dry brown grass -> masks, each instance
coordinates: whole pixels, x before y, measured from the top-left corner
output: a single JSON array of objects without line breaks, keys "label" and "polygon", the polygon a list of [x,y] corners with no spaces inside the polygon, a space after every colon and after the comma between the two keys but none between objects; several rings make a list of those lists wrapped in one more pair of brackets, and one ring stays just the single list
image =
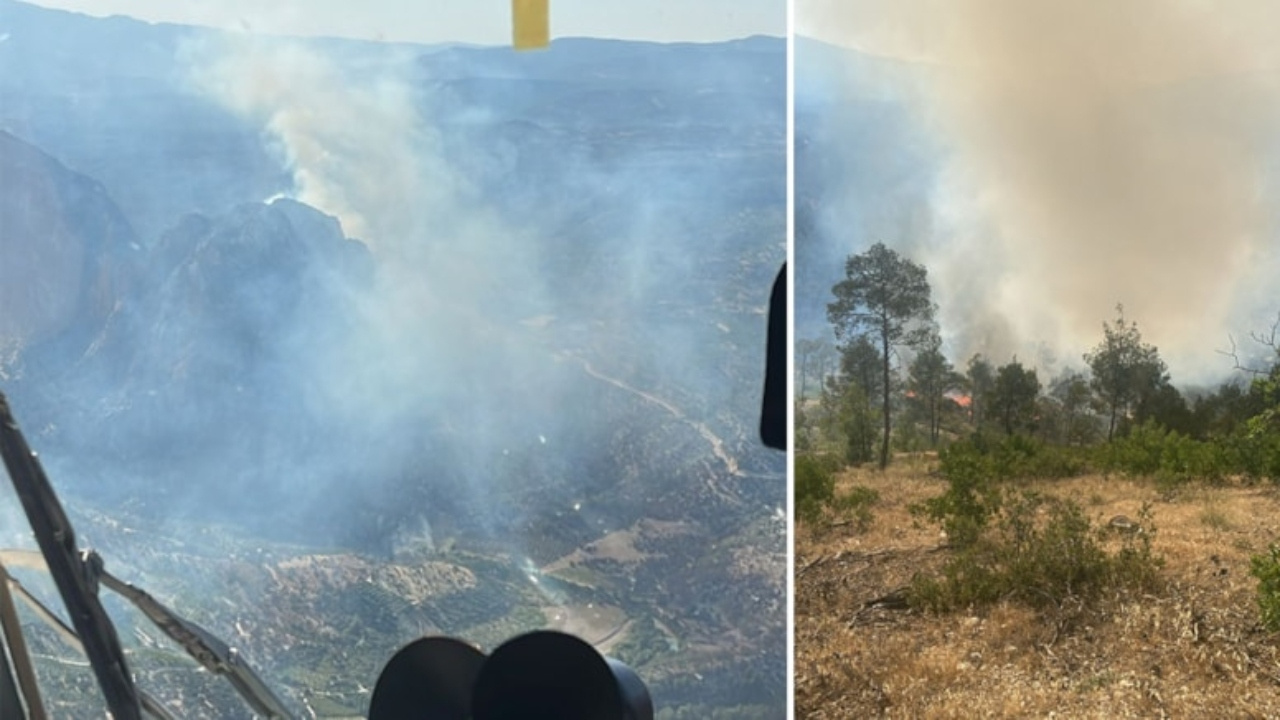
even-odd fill
[{"label": "dry brown grass", "polygon": [[947,559],[937,527],[915,521],[907,505],[940,493],[945,486],[930,458],[917,458],[887,471],[852,470],[838,478],[837,493],[858,483],[881,493],[872,528],[858,535],[849,525],[819,530],[801,525],[796,532],[796,718],[885,718],[1280,718],[1280,639],[1261,630],[1248,558],[1280,538],[1280,494],[1270,487],[1195,488],[1167,502],[1151,484],[1097,476],[1038,483],[1036,489],[1076,500],[1098,524],[1120,513],[1135,519],[1144,502],[1151,502],[1156,533],[1153,549],[1165,558],[1166,588],[1154,595],[1112,595],[1093,608],[1067,602],[1044,614],[1011,604],[942,616],[866,605],[907,584],[914,572],[929,572]]}]

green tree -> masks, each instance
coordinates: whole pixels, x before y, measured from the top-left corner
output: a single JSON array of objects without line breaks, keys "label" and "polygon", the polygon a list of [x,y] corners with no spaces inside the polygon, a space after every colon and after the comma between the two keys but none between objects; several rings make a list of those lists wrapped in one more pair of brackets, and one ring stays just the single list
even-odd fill
[{"label": "green tree", "polygon": [[802,402],[808,398],[808,389],[812,380],[816,380],[819,391],[821,390],[826,378],[834,369],[834,362],[841,354],[828,340],[820,338],[810,339],[801,338],[795,342],[795,366],[798,384],[797,400]]},{"label": "green tree", "polygon": [[936,448],[939,437],[943,407],[948,401],[946,394],[960,386],[963,380],[942,353],[940,338],[935,334],[927,342],[921,351],[917,353],[909,367],[908,390],[911,401],[926,424],[930,445]]},{"label": "green tree", "polygon": [[1101,402],[1108,419],[1107,440],[1113,440],[1119,420],[1134,417],[1135,411],[1143,400],[1157,392],[1162,384],[1168,384],[1166,367],[1155,346],[1144,343],[1136,323],[1125,321],[1122,306],[1117,306],[1118,317],[1114,324],[1104,322],[1104,337],[1101,343],[1083,357],[1092,373],[1091,387]]},{"label": "green tree", "polygon": [[879,398],[882,394],[882,382],[881,369],[883,365],[883,355],[866,335],[860,335],[845,345],[841,353],[840,369],[842,381],[856,383],[864,392],[868,398]]},{"label": "green tree", "polygon": [[970,418],[976,429],[981,429],[987,420],[987,411],[990,396],[995,380],[995,372],[989,361],[980,354],[975,354],[968,362],[966,375],[970,397]]},{"label": "green tree", "polygon": [[1246,386],[1238,382],[1228,382],[1220,385],[1215,392],[1198,395],[1192,404],[1193,435],[1199,439],[1204,439],[1215,436],[1222,437],[1228,436],[1242,423],[1262,408],[1253,408]]},{"label": "green tree", "polygon": [[798,378],[798,386],[797,401],[803,403],[807,394],[807,382],[811,369],[810,362],[815,359],[821,340],[802,338],[795,341],[795,368]]},{"label": "green tree", "polygon": [[874,410],[864,390],[855,382],[846,382],[844,387],[840,405],[840,426],[845,442],[845,458],[848,463],[858,465],[871,461],[874,457],[874,448],[877,435]]},{"label": "green tree", "polygon": [[1059,403],[1060,419],[1058,442],[1069,445],[1083,445],[1094,439],[1096,425],[1094,416],[1090,412],[1091,393],[1088,381],[1082,373],[1071,372],[1055,380],[1049,393]]},{"label": "green tree", "polygon": [[841,351],[827,339],[820,340],[814,355],[814,362],[817,382],[820,388],[831,375],[839,371],[839,364],[841,357]]},{"label": "green tree", "polygon": [[903,346],[917,346],[929,336],[934,311],[925,267],[900,256],[879,242],[863,253],[849,256],[846,262],[845,278],[831,289],[836,300],[828,305],[828,318],[834,328],[837,340],[847,342],[859,335],[868,335],[876,344],[882,356],[881,388],[883,433],[879,467],[888,467],[891,425],[891,365],[892,351]]},{"label": "green tree", "polygon": [[[825,411],[831,409],[831,404],[825,401],[825,382],[839,356],[838,352],[831,342],[823,338],[807,339],[802,338],[795,342],[795,369],[797,377],[797,390],[795,400],[795,411],[796,447],[800,450],[809,450],[813,447],[815,427],[822,423]],[[818,392],[818,407],[816,411],[810,404],[810,388],[815,379]]]},{"label": "green tree", "polygon": [[1263,333],[1250,333],[1251,339],[1265,351],[1270,367],[1266,369],[1259,369],[1255,363],[1243,364],[1234,348],[1230,354],[1236,361],[1235,368],[1253,376],[1244,404],[1248,407],[1249,421],[1255,432],[1259,424],[1277,429],[1280,424],[1280,314],[1267,332]]},{"label": "green tree", "polygon": [[1036,411],[1036,403],[1041,387],[1034,369],[1026,369],[1016,359],[998,369],[991,394],[991,411],[1000,421],[1006,433],[1011,435],[1018,431],[1031,429],[1034,422]]},{"label": "green tree", "polygon": [[852,464],[862,464],[874,458],[874,443],[878,436],[875,426],[875,415],[871,398],[879,396],[881,359],[879,352],[865,336],[858,336],[839,350],[839,372],[826,378],[823,393],[824,406],[829,414],[829,436],[843,436],[845,459]]},{"label": "green tree", "polygon": [[1165,377],[1160,380],[1154,388],[1139,397],[1134,410],[1135,423],[1141,424],[1151,419],[1166,428],[1188,436],[1193,435],[1196,429],[1193,414],[1184,397]]}]

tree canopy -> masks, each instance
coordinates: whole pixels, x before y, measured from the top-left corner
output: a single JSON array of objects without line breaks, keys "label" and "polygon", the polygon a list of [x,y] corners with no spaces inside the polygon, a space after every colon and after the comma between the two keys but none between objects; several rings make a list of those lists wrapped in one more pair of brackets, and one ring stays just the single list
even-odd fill
[{"label": "tree canopy", "polygon": [[970,418],[975,427],[981,429],[987,420],[987,409],[989,402],[989,396],[994,385],[995,377],[994,369],[988,360],[980,354],[976,354],[970,358],[967,367],[966,378],[970,395]]},{"label": "tree canopy", "polygon": [[[1105,406],[1108,418],[1107,440],[1113,439],[1119,420],[1133,417],[1141,402],[1154,396],[1169,380],[1165,365],[1155,346],[1143,342],[1137,324],[1125,320],[1122,306],[1117,306],[1118,316],[1114,324],[1103,322],[1104,338],[1091,352],[1085,354],[1084,359],[1091,369],[1091,387]],[[1144,418],[1134,418],[1140,423]]]},{"label": "tree canopy", "polygon": [[881,397],[883,379],[881,375],[883,362],[883,355],[867,336],[863,335],[856,338],[844,346],[841,355],[841,376],[843,381],[858,384],[869,399]]},{"label": "tree canopy", "polygon": [[836,300],[827,305],[828,318],[833,326],[837,339],[847,344],[859,336],[865,335],[873,341],[882,355],[881,387],[883,431],[880,464],[882,469],[888,465],[891,424],[891,399],[890,394],[892,353],[897,347],[918,345],[930,338],[934,311],[925,267],[901,256],[881,243],[877,243],[865,252],[849,256],[845,268],[845,278],[831,289]]},{"label": "tree canopy", "polygon": [[909,397],[926,423],[931,447],[936,447],[939,439],[944,404],[951,402],[946,397],[947,393],[961,386],[964,378],[956,372],[941,350],[941,339],[935,334],[917,354],[910,365],[908,383]]},{"label": "tree canopy", "polygon": [[998,418],[1006,433],[1011,435],[1021,430],[1032,430],[1035,418],[1036,402],[1040,392],[1041,386],[1034,369],[1026,369],[1016,359],[999,368],[996,375],[990,396],[990,409],[993,415]]}]

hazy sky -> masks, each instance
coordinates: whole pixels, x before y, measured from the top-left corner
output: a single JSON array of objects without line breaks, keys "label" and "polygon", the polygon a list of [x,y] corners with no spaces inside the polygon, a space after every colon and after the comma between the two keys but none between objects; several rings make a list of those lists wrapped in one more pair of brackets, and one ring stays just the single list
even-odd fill
[{"label": "hazy sky", "polygon": [[864,180],[843,190],[852,200],[830,203],[835,208],[859,202],[887,219],[873,232],[894,233],[928,266],[942,327],[961,359],[978,350],[1001,362],[1012,354],[1075,361],[1100,337],[1102,321],[1114,318],[1118,303],[1167,360],[1175,382],[1217,382],[1231,364],[1215,351],[1250,332],[1265,331],[1277,317],[1276,279],[1280,274],[1280,218],[1274,201],[1280,168],[1280,51],[1273,29],[1280,26],[1280,4],[1272,0],[1143,0],[1063,2],[1020,0],[796,0],[796,32],[875,54],[929,64],[861,63],[833,87],[858,107],[871,92],[897,98],[910,123],[840,132],[830,144],[848,154],[850,168],[893,153],[909,159],[915,147],[937,148],[913,161],[931,167],[915,194],[898,206],[871,204]]},{"label": "hazy sky", "polygon": [[[365,0],[357,4],[348,0],[293,0],[265,3],[255,0],[37,0],[35,4],[104,16],[118,13],[146,20],[246,29],[267,33],[337,36],[398,41],[430,42],[453,41],[500,45],[511,41],[510,0],[433,0],[424,3],[405,0]],[[552,37],[585,36],[668,41],[711,41],[761,34],[782,36],[786,29],[786,0],[644,0],[550,0]]]}]

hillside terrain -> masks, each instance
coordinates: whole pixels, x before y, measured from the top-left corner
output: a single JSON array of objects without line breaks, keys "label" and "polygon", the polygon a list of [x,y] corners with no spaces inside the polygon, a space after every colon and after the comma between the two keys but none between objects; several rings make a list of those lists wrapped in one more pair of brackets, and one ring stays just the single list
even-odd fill
[{"label": "hillside terrain", "polygon": [[[773,37],[704,45],[561,39],[548,51],[259,38],[120,18],[98,19],[0,0],[0,254],[0,384],[75,521],[82,542],[99,550],[110,569],[237,646],[300,713],[342,718],[363,713],[378,670],[395,649],[423,633],[457,634],[490,649],[517,632],[546,626],[569,629],[635,666],[652,688],[660,716],[678,711],[785,717],[785,458],[757,441],[768,291],[785,254],[785,43]],[[239,702],[117,602],[110,606],[142,685],[189,717],[225,717]],[[59,639],[27,619],[59,716],[90,717],[96,711],[91,677]],[[0,545],[29,547],[15,499],[5,494]],[[250,79],[280,72],[290,92],[244,98]],[[25,570],[21,580],[56,607],[51,585]]]},{"label": "hillside terrain", "polygon": [[1272,635],[1261,628],[1249,557],[1264,551],[1280,534],[1275,518],[1280,499],[1272,487],[1233,485],[1189,488],[1172,499],[1147,482],[1095,475],[1030,483],[1035,490],[1081,503],[1095,527],[1120,514],[1134,519],[1148,503],[1154,553],[1164,558],[1162,590],[1149,593],[1117,592],[1088,607],[1063,597],[1059,605],[1039,612],[1014,602],[938,615],[903,609],[883,599],[906,586],[915,573],[937,572],[949,553],[937,527],[922,523],[907,511],[909,505],[938,494],[946,483],[936,476],[936,462],[924,456],[881,473],[851,469],[840,477],[837,494],[857,484],[880,492],[870,527],[860,534],[850,522],[835,519],[835,526],[801,526],[796,542],[796,716],[813,718],[1128,717],[1274,717],[1280,710],[1280,657]]}]

